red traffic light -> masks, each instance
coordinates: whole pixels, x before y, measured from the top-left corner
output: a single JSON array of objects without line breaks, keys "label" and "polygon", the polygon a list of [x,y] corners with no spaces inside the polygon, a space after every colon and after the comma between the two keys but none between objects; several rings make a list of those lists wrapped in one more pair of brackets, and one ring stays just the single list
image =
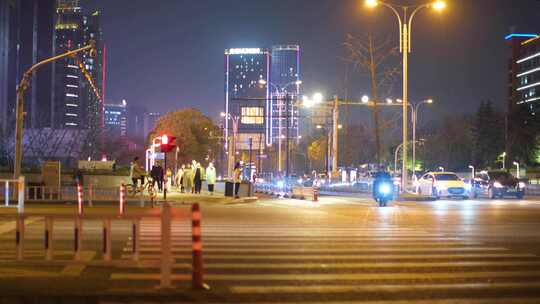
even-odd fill
[{"label": "red traffic light", "polygon": [[161,147],[161,152],[168,152],[172,150],[175,146],[173,143],[176,138],[172,136],[165,134],[161,136],[161,142],[160,149]]}]

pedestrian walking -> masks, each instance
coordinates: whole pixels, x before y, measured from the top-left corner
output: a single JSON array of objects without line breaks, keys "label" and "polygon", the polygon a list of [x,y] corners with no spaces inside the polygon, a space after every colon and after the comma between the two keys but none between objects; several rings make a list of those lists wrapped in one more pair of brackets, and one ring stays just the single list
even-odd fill
[{"label": "pedestrian walking", "polygon": [[205,173],[206,177],[207,187],[208,185],[208,191],[210,192],[210,196],[214,194],[214,188],[216,181],[216,170],[212,163],[210,162],[208,167],[207,168]]},{"label": "pedestrian walking", "polygon": [[185,169],[183,173],[183,184],[184,190],[187,194],[188,193],[192,192],[193,184],[192,176],[192,172],[191,165],[188,164]]},{"label": "pedestrian walking", "polygon": [[132,192],[136,193],[138,190],[138,181],[141,180],[141,186],[145,185],[144,184],[144,175],[146,174],[143,168],[140,166],[138,157],[134,157],[134,158],[130,165],[130,176],[133,186],[134,191]]},{"label": "pedestrian walking", "polygon": [[152,167],[151,172],[150,174],[153,180],[152,182],[152,186],[155,187],[156,182],[158,186],[158,191],[161,192],[163,191],[163,181],[164,173],[160,163],[158,162]]},{"label": "pedestrian walking", "polygon": [[172,170],[169,168],[166,169],[166,175],[165,173],[166,178],[165,183],[166,181],[166,188],[169,192],[169,189],[172,189],[172,185],[173,177]]},{"label": "pedestrian walking", "polygon": [[207,178],[206,177],[206,170],[204,166],[202,166],[199,162],[199,166],[201,171],[201,188],[202,190],[202,185],[203,185]]},{"label": "pedestrian walking", "polygon": [[185,165],[182,165],[178,171],[176,175],[176,183],[182,194],[184,191],[183,180],[183,176],[185,168]]},{"label": "pedestrian walking", "polygon": [[234,194],[236,199],[240,198],[239,197],[238,192],[239,192],[240,184],[241,184],[242,172],[241,167],[239,162],[238,162],[235,164],[233,176],[234,190]]},{"label": "pedestrian walking", "polygon": [[196,164],[196,166],[194,176],[194,180],[195,192],[196,194],[200,194],[202,185],[202,183],[201,168],[199,164]]}]

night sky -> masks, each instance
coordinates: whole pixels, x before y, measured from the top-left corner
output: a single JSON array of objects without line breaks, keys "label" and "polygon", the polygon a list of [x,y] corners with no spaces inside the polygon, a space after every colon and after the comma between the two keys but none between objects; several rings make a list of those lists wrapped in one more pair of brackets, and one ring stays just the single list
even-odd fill
[{"label": "night sky", "polygon": [[[82,0],[85,11],[100,9],[103,13],[102,25],[108,50],[107,102],[115,102],[125,98],[129,103],[143,105],[150,109],[164,112],[185,107],[196,107],[212,117],[217,117],[224,106],[224,49],[231,47],[263,47],[275,44],[300,44],[302,51],[301,64],[304,94],[320,91],[329,97],[336,94],[343,96],[345,91],[346,62],[342,59],[348,54],[343,45],[347,33],[359,35],[371,28],[377,35],[391,35],[397,41],[397,20],[389,11],[380,7],[375,11],[369,11],[360,4],[364,1],[346,0],[197,0]],[[514,25],[517,32],[540,32],[540,0],[449,0],[447,9],[442,15],[426,9],[416,17],[413,26],[413,53],[410,59],[410,100],[417,100],[432,96],[438,104],[429,110],[437,117],[454,113],[472,112],[482,99],[491,99],[502,109],[507,99],[507,49],[504,39]],[[369,90],[369,79],[351,68],[349,80],[349,96],[358,99]],[[401,85],[398,79],[394,97],[401,97]],[[424,1],[394,1],[398,3],[424,3]]]}]

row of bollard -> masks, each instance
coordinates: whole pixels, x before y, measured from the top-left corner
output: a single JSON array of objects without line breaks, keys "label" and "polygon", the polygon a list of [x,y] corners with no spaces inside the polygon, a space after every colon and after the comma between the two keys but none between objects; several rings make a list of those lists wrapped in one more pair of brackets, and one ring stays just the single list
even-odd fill
[{"label": "row of bollard", "polygon": [[[204,271],[202,251],[201,220],[201,215],[199,203],[193,203],[191,209],[192,251],[192,287],[195,289],[208,290],[209,286],[204,283]],[[171,248],[171,220],[172,216],[171,211],[171,207],[169,203],[165,202],[162,206],[161,235],[161,254],[162,254],[160,267],[161,275],[159,288],[166,289],[173,288],[172,281],[172,272],[174,261]]]},{"label": "row of bollard", "polygon": [[[298,199],[305,200],[307,195],[304,193],[305,189],[310,189],[307,187],[299,187],[301,193],[295,193],[295,188],[285,187],[278,187],[277,185],[269,184],[259,184],[255,186],[255,193],[260,193],[278,197],[289,198],[293,198]],[[318,187],[312,187],[312,202],[318,202],[319,191]]]},{"label": "row of bollard", "polygon": [[[172,253],[172,212],[170,203],[165,202],[162,206],[161,217],[161,250],[160,283],[159,288],[173,288],[172,281],[172,276],[174,261]],[[202,250],[201,213],[200,207],[198,203],[193,203],[191,209],[192,251],[192,288],[197,289],[208,290],[209,286],[204,283],[204,271]],[[74,261],[81,261],[83,242],[83,219],[82,198],[79,202],[80,212],[74,219],[73,241]],[[102,225],[102,252],[104,261],[112,261],[112,233],[111,218],[104,218]],[[54,259],[53,248],[53,217],[45,217],[44,241],[45,259],[49,261]],[[19,216],[16,222],[16,258],[21,262],[24,258],[24,241],[25,229],[24,216]],[[132,259],[137,262],[140,257],[140,218],[134,218],[131,223],[132,243]]]},{"label": "row of bollard", "polygon": [[[126,188],[124,183],[122,182],[119,193],[119,214],[124,216],[125,212],[125,208]],[[83,187],[79,184],[77,184],[77,194],[78,210],[78,214],[83,216],[84,212],[84,202]],[[90,200],[88,205],[92,206],[92,202]],[[92,190],[91,186],[89,189],[90,193]]]}]

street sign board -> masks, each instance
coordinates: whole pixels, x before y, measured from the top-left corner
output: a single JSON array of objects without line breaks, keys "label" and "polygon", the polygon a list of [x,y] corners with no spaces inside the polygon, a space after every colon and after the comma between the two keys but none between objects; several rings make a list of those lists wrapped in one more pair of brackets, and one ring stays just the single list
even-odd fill
[{"label": "street sign board", "polygon": [[165,158],[165,153],[161,152],[154,152],[154,159],[157,160],[164,160]]},{"label": "street sign board", "polygon": [[267,159],[268,157],[268,155],[266,154],[261,154],[257,155],[257,158],[260,159]]}]

